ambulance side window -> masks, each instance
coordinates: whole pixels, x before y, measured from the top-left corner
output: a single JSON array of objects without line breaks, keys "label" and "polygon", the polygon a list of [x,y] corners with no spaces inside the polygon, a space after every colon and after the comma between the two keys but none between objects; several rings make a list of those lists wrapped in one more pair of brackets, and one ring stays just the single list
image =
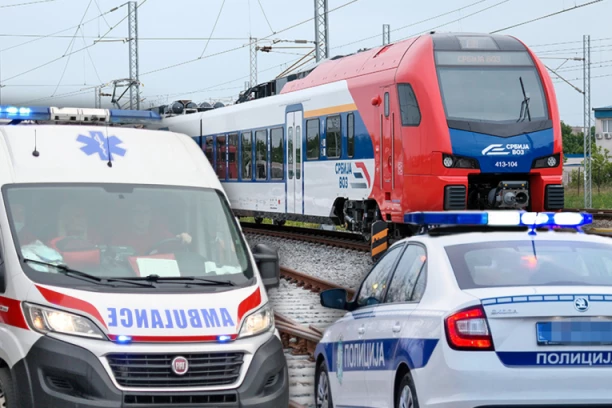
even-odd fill
[{"label": "ambulance side window", "polygon": [[399,254],[401,253],[402,245],[398,245],[388,250],[388,251],[373,267],[361,286],[357,300],[358,307],[360,307],[382,303],[386,288],[394,266]]},{"label": "ambulance side window", "polygon": [[426,251],[422,246],[414,244],[410,244],[400,259],[399,263],[391,280],[385,303],[395,303],[418,302],[422,296],[425,286],[426,255]]}]

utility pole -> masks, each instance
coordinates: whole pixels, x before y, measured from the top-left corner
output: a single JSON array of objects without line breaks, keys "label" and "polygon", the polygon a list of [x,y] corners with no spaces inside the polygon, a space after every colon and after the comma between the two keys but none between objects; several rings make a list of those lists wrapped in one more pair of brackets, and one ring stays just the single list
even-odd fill
[{"label": "utility pole", "polygon": [[251,37],[250,40],[250,87],[253,87],[257,85],[257,39]]},{"label": "utility pole", "polygon": [[588,209],[592,208],[592,153],[591,148],[592,144],[591,129],[591,74],[590,41],[590,35],[583,35],[583,80],[584,122],[584,207]]},{"label": "utility pole", "polygon": [[328,0],[314,0],[315,4],[315,38],[316,60],[317,62],[321,60],[329,57],[329,35],[328,12]]},{"label": "utility pole", "polygon": [[129,57],[130,101],[129,103],[130,109],[140,109],[139,82],[138,50],[137,1],[128,1],[128,10],[129,16],[128,20],[129,24],[129,31],[128,35],[129,47]]},{"label": "utility pole", "polygon": [[390,44],[390,25],[388,24],[383,24],[383,45],[387,45]]}]

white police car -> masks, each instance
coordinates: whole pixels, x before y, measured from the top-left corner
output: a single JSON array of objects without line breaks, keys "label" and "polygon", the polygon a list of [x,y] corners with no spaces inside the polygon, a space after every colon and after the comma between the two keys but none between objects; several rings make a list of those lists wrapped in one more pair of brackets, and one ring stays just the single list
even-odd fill
[{"label": "white police car", "polygon": [[[554,231],[554,226],[577,227],[592,222],[592,215],[576,213],[500,212],[416,213],[406,214],[406,222],[427,225],[446,225],[395,243],[366,276],[353,299],[347,302],[345,290],[333,289],[321,293],[321,303],[327,307],[348,310],[347,314],[327,329],[315,352],[316,364],[315,396],[317,407],[408,407],[473,408],[534,406],[588,406],[612,403],[612,241],[608,238],[569,231]],[[533,225],[547,228],[534,230]]]}]

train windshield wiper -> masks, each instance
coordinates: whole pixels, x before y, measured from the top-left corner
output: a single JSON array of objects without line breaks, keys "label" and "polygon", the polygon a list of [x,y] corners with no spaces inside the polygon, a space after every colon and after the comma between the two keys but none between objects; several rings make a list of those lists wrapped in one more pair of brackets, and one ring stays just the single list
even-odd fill
[{"label": "train windshield wiper", "polygon": [[23,258],[23,262],[30,262],[56,268],[59,272],[69,276],[86,280],[102,285],[111,286],[111,282],[119,282],[144,287],[155,287],[151,284],[126,279],[116,278],[102,278],[77,270],[71,268],[67,265],[63,263],[58,264],[54,263],[41,261],[28,258]]},{"label": "train windshield wiper", "polygon": [[138,278],[129,278],[134,279],[145,280],[150,282],[161,283],[172,283],[187,284],[208,285],[231,286],[235,286],[235,283],[229,280],[219,280],[207,278],[193,277],[161,277],[155,274],[151,274],[144,277]]},{"label": "train windshield wiper", "polygon": [[521,103],[521,108],[519,118],[516,122],[520,122],[525,120],[525,116],[526,114],[530,122],[531,120],[530,112],[529,108],[529,104],[530,98],[528,98],[526,94],[522,77],[519,77],[521,88],[524,98]]}]

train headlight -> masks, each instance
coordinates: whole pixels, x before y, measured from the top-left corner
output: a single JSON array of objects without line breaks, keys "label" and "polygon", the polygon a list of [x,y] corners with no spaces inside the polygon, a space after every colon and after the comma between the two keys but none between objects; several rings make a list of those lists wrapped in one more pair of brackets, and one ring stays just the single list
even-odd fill
[{"label": "train headlight", "polygon": [[535,159],[533,163],[532,168],[553,168],[558,167],[558,166],[560,162],[560,154],[553,154],[555,155],[551,155],[542,157]]},{"label": "train headlight", "polygon": [[446,154],[443,154],[443,165],[447,168],[452,168],[475,169],[479,169],[479,165],[476,159],[465,157]]}]

